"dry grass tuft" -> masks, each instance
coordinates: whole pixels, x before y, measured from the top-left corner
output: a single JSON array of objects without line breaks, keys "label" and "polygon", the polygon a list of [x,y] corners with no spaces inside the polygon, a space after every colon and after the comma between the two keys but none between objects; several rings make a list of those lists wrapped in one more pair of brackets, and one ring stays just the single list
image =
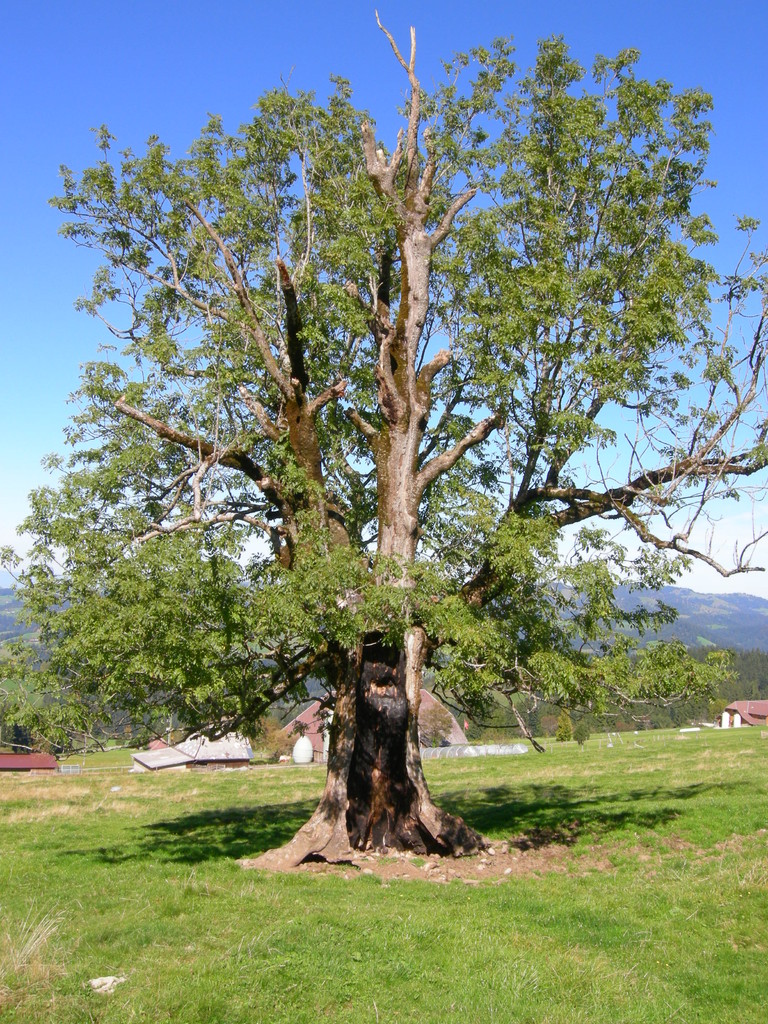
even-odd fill
[{"label": "dry grass tuft", "polygon": [[26,822],[39,822],[53,818],[65,818],[81,811],[79,806],[69,803],[60,804],[37,804],[31,807],[27,807],[8,812],[4,817],[6,824],[12,824]]},{"label": "dry grass tuft", "polygon": [[20,772],[18,776],[11,776],[0,778],[0,803],[37,800],[48,801],[58,801],[64,799],[72,801],[88,797],[92,792],[92,784],[83,782],[77,777],[46,776],[42,781],[39,777],[29,775],[22,777]]},{"label": "dry grass tuft", "polygon": [[12,978],[23,979],[28,985],[47,982],[62,971],[53,957],[46,956],[47,947],[64,920],[64,912],[51,912],[39,915],[32,906],[25,918],[18,924],[6,919],[0,926],[0,1010],[6,1003],[12,991],[7,984]]}]

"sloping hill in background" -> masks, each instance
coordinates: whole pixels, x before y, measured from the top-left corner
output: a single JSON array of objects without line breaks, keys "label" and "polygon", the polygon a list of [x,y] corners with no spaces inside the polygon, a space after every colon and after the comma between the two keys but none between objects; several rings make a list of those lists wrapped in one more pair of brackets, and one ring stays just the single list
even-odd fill
[{"label": "sloping hill in background", "polygon": [[21,607],[11,588],[1,587],[0,592],[0,643],[28,632],[28,628],[17,622],[17,616]]},{"label": "sloping hill in background", "polygon": [[[680,587],[666,587],[658,592],[642,598],[642,603],[652,607],[658,599],[677,609],[678,616],[675,622],[662,628],[656,636],[660,639],[678,638],[688,647],[723,647],[738,650],[760,649],[768,652],[768,600],[745,594],[702,594]],[[619,593],[619,602],[624,608],[635,607],[639,602],[638,595],[625,592]]]}]

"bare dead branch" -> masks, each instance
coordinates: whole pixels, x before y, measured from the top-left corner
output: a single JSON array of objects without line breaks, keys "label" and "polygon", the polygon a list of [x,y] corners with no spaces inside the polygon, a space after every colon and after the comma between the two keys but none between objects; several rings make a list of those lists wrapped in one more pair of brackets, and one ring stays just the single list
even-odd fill
[{"label": "bare dead branch", "polygon": [[501,423],[501,418],[498,414],[494,414],[477,423],[452,449],[445,452],[426,463],[417,476],[417,486],[422,490],[443,473],[450,469],[470,448],[484,441]]},{"label": "bare dead branch", "polygon": [[428,389],[437,373],[450,363],[452,357],[450,351],[446,349],[442,349],[427,363],[422,368],[418,376],[418,384]]},{"label": "bare dead branch", "polygon": [[170,523],[156,523],[146,532],[134,538],[134,543],[141,544],[158,537],[196,530],[204,530],[221,525],[228,525],[239,522],[244,523],[260,530],[269,538],[273,529],[268,523],[244,512],[229,512],[219,513],[203,519],[202,515],[196,515],[188,516]]},{"label": "bare dead branch", "polygon": [[363,150],[366,162],[366,170],[372,183],[378,194],[393,201],[399,212],[403,212],[399,196],[395,187],[395,180],[403,157],[403,140],[404,134],[402,129],[398,132],[396,148],[388,161],[383,151],[376,148],[376,143],[374,131],[366,121],[361,128],[363,144]]},{"label": "bare dead branch", "polygon": [[237,389],[246,406],[254,415],[263,433],[269,438],[274,441],[280,440],[280,431],[274,423],[269,417],[264,407],[247,389],[243,384],[239,384]]},{"label": "bare dead branch", "polygon": [[423,135],[425,148],[427,153],[427,158],[418,187],[419,191],[425,202],[428,202],[431,195],[436,169],[436,157],[434,145],[432,139],[430,128],[426,126]]},{"label": "bare dead branch", "polygon": [[415,29],[412,25],[410,28],[410,40],[411,46],[410,63],[406,63],[392,35],[382,24],[380,20],[378,10],[374,11],[379,29],[384,33],[388,40],[397,59],[403,68],[409,75],[413,74],[415,67],[415,48],[416,44],[415,33]]},{"label": "bare dead branch", "polygon": [[[377,24],[388,40],[396,58],[408,75],[411,88],[410,107],[405,148],[407,173],[406,180],[406,194],[416,185],[411,178],[417,162],[418,136],[420,121],[420,85],[415,73],[416,49],[416,36],[414,26],[410,27],[410,57],[407,64],[392,35],[382,24],[377,11],[375,13]],[[402,156],[402,138],[399,134],[397,148],[387,169],[394,172],[389,180],[392,187]]]},{"label": "bare dead branch", "polygon": [[454,220],[463,207],[473,199],[477,192],[477,189],[472,188],[460,194],[453,202],[443,216],[439,224],[434,230],[430,236],[431,245],[433,249],[445,239],[449,233]]},{"label": "bare dead branch", "polygon": [[514,701],[510,695],[506,695],[509,704],[517,721],[522,733],[531,743],[536,751],[541,753],[545,752],[545,748],[534,738],[518,709]]}]

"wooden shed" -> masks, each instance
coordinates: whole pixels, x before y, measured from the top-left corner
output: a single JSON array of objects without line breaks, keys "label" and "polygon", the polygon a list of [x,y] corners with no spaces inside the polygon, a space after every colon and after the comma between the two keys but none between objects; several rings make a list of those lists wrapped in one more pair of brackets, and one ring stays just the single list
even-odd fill
[{"label": "wooden shed", "polygon": [[21,754],[13,753],[0,753],[0,772],[27,772],[35,774],[48,774],[55,773],[58,769],[58,763],[54,755],[41,753],[25,753]]}]

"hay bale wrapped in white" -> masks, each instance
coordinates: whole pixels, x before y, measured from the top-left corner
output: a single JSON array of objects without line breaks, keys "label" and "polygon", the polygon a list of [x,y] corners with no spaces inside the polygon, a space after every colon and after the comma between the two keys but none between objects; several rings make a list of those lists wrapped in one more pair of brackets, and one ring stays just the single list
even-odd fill
[{"label": "hay bale wrapped in white", "polygon": [[306,736],[301,736],[296,742],[293,747],[292,754],[292,759],[295,764],[309,764],[313,762],[314,751],[311,740]]}]

